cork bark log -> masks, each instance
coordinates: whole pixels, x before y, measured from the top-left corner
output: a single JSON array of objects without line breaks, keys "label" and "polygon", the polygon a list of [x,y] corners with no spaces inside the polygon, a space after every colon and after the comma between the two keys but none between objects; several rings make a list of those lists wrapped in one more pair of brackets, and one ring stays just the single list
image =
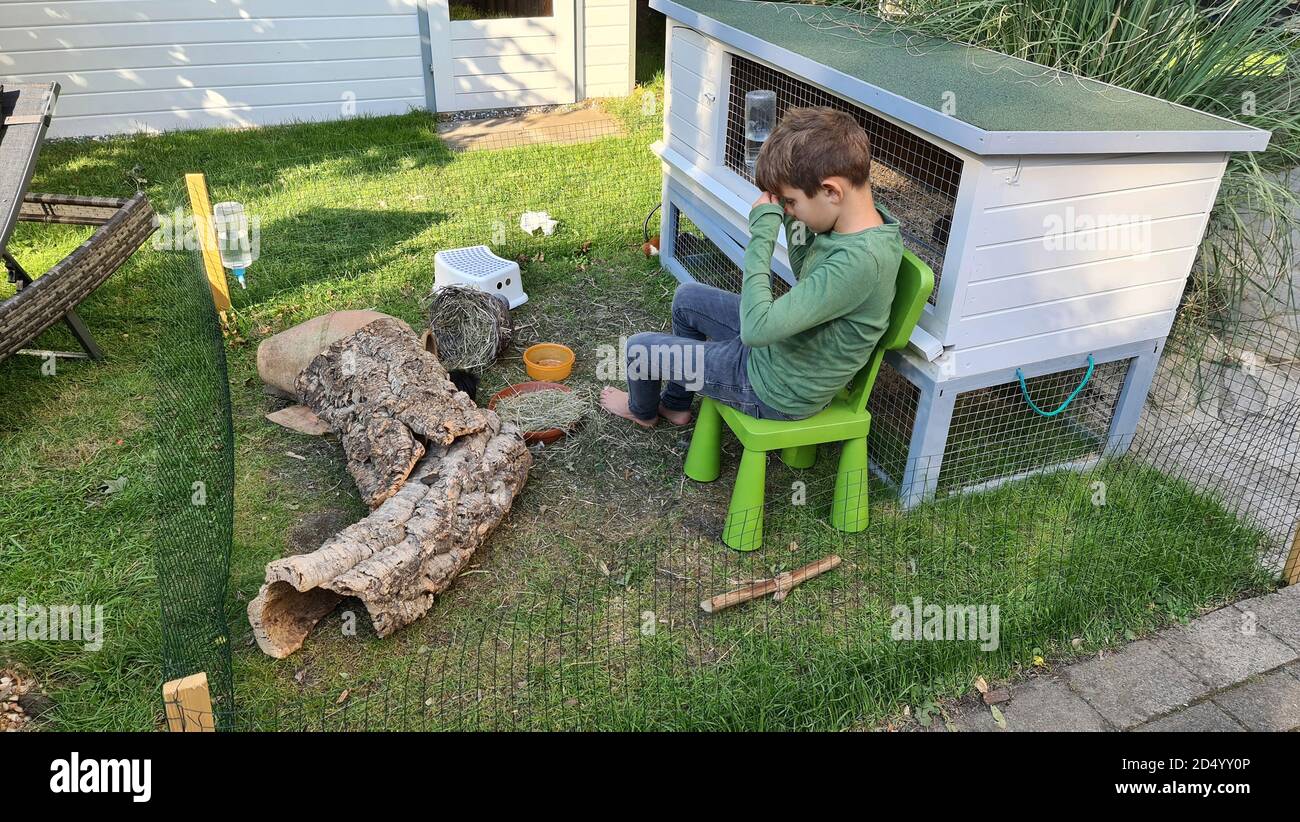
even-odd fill
[{"label": "cork bark log", "polygon": [[507,514],[527,478],[532,459],[519,432],[457,390],[442,365],[404,322],[385,317],[333,342],[303,369],[294,385],[301,399],[340,439],[351,474],[372,512],[327,540],[315,551],[269,562],[263,586],[247,608],[255,639],[265,653],[281,659],[298,650],[319,620],[333,610],[344,597],[357,597],[364,603],[378,636],[384,637],[424,615]]},{"label": "cork bark log", "polygon": [[347,460],[347,467],[367,505],[373,510],[400,489],[425,451],[425,443],[446,446],[458,437],[483,431],[487,426],[488,415],[454,385],[444,367],[405,323],[393,317],[373,321],[348,336],[338,339],[310,361],[297,377],[295,387],[300,400],[339,437]]},{"label": "cork bark log", "polygon": [[318,620],[334,609],[343,597],[357,597],[364,603],[377,634],[383,637],[423,616],[474,555],[511,508],[512,501],[525,482],[533,459],[513,426],[503,430],[494,412],[485,411],[485,429],[456,439],[451,445],[432,446],[416,465],[408,481],[365,518],[339,532],[314,552],[271,561],[266,568],[266,582],[247,609],[254,635],[263,652],[281,659],[299,649]]},{"label": "cork bark log", "polygon": [[258,373],[268,392],[291,399],[298,399],[295,388],[297,377],[306,366],[332,343],[379,319],[387,319],[389,315],[367,310],[346,310],[319,315],[269,337],[259,344],[256,357]]}]

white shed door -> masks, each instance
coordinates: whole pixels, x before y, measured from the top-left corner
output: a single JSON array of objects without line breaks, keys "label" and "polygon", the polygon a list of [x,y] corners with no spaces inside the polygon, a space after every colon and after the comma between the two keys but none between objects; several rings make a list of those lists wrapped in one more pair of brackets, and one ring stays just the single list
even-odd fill
[{"label": "white shed door", "polygon": [[575,0],[429,0],[429,11],[436,109],[443,112],[504,107],[570,103],[576,101]]}]

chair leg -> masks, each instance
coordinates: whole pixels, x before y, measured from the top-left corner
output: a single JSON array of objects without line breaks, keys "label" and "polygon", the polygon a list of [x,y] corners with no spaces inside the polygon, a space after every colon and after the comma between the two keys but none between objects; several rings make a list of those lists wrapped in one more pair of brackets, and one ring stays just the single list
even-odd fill
[{"label": "chair leg", "polygon": [[869,517],[869,476],[867,442],[865,437],[843,442],[834,489],[831,521],[832,527],[844,532],[855,533],[866,529]]},{"label": "chair leg", "polygon": [[743,453],[732,494],[723,534],[723,542],[738,551],[753,551],[762,545],[766,453],[746,448]]},{"label": "chair leg", "polygon": [[75,309],[71,309],[64,315],[64,321],[71,331],[90,359],[98,361],[104,359],[104,354],[94,340],[86,326],[77,313]]},{"label": "chair leg", "polygon": [[785,448],[781,450],[781,459],[789,468],[804,469],[810,468],[815,464],[817,456],[817,448],[816,444]]},{"label": "chair leg", "polygon": [[684,467],[685,475],[698,482],[711,482],[718,478],[720,471],[721,439],[721,415],[715,402],[708,398],[703,398],[694,428]]}]

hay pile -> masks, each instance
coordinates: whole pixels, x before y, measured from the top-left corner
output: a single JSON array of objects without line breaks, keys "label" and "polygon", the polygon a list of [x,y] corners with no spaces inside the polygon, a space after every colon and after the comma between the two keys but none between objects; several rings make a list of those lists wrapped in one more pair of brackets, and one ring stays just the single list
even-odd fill
[{"label": "hay pile", "polygon": [[503,397],[496,401],[494,409],[503,423],[512,423],[525,432],[538,432],[552,429],[571,430],[591,409],[590,398],[583,393],[565,391],[558,389],[547,389]]}]

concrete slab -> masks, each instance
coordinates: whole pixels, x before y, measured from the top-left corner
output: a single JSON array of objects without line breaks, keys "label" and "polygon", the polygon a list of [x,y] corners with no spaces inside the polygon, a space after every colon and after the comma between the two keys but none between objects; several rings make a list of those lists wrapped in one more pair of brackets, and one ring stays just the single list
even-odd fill
[{"label": "concrete slab", "polygon": [[1211,701],[1206,701],[1178,711],[1168,716],[1144,724],[1133,730],[1140,732],[1239,732],[1246,729]]},{"label": "concrete slab", "polygon": [[1065,675],[1072,689],[1083,698],[1109,723],[1119,729],[1130,729],[1152,718],[1185,705],[1208,693],[1210,688],[1167,655],[1152,640],[1139,640],[1110,655],[1066,668]]},{"label": "concrete slab", "polygon": [[1277,671],[1216,695],[1212,700],[1252,731],[1286,732],[1300,728],[1300,680],[1284,671]]},{"label": "concrete slab", "polygon": [[1300,585],[1291,585],[1283,588],[1276,592],[1236,603],[1234,607],[1248,615],[1253,615],[1259,626],[1294,649],[1300,650]]},{"label": "concrete slab", "polygon": [[[1086,702],[1074,693],[1062,682],[1045,679],[1037,679],[1011,688],[1011,701],[998,705],[1004,716],[1008,731],[1033,732],[1068,731],[1092,732],[1112,730],[1099,714]],[[988,707],[984,706],[954,718],[953,723],[959,731],[974,732],[1000,731]]]},{"label": "concrete slab", "polygon": [[1156,635],[1152,641],[1171,658],[1196,675],[1212,689],[1224,688],[1297,659],[1299,652],[1274,637],[1235,607],[1230,606],[1195,619],[1187,625],[1168,629]]},{"label": "concrete slab", "polygon": [[574,144],[623,133],[622,127],[616,119],[602,109],[583,109],[579,110],[482,119],[440,124],[438,128],[439,136],[455,151],[495,149],[537,144]]}]

